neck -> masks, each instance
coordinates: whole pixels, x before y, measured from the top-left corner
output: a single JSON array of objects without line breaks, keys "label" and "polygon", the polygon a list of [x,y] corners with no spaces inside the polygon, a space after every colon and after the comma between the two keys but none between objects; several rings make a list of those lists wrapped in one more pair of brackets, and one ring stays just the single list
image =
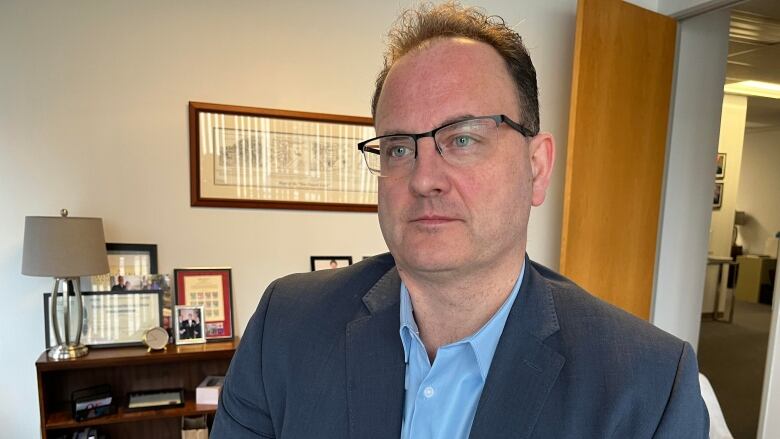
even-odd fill
[{"label": "neck", "polygon": [[399,267],[399,275],[408,289],[421,339],[432,362],[439,347],[452,343],[473,334],[485,325],[507,299],[522,269],[524,258],[524,251],[516,258],[475,273],[451,273],[421,276],[417,273]]}]

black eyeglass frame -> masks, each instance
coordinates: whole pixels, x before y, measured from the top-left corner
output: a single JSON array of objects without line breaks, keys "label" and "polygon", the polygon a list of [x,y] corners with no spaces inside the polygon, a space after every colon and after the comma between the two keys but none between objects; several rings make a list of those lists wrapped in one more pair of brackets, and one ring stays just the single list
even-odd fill
[{"label": "black eyeglass frame", "polygon": [[[500,115],[495,115],[471,117],[444,125],[427,132],[415,134],[410,134],[400,133],[380,136],[363,141],[357,144],[359,150],[364,153],[369,152],[379,154],[379,152],[372,149],[367,149],[367,144],[383,138],[396,137],[400,136],[413,138],[415,145],[415,158],[417,158],[417,141],[422,138],[428,137],[435,138],[436,133],[443,129],[447,128],[453,125],[474,120],[487,119],[491,119],[495,122],[497,127],[502,123],[506,123],[511,128],[528,138],[536,136],[532,131],[520,124],[514,121],[504,114]],[[441,154],[441,151],[436,144],[437,151]]]}]

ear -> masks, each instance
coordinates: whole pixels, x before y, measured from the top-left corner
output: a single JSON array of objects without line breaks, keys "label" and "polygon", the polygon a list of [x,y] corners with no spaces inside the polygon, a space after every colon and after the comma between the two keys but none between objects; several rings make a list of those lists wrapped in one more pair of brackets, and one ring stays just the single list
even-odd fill
[{"label": "ear", "polygon": [[542,132],[530,140],[529,147],[529,155],[531,166],[531,173],[532,193],[531,204],[535,207],[540,205],[544,202],[546,195],[546,191],[549,185],[555,158],[555,146],[553,137],[550,133]]}]

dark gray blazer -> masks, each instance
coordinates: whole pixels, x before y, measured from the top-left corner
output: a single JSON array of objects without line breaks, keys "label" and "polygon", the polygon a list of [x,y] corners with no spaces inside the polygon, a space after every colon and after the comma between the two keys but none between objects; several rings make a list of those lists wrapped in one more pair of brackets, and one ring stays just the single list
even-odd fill
[{"label": "dark gray blazer", "polygon": [[[501,336],[479,403],[469,438],[475,439],[528,438],[707,438],[708,416],[699,388],[696,359],[690,345],[594,297],[560,275],[527,259],[524,279]],[[271,438],[398,439],[401,431],[405,369],[403,350],[399,335],[399,278],[392,257],[387,253],[343,269],[291,275],[270,284],[247,328],[226,376],[211,438]]]}]

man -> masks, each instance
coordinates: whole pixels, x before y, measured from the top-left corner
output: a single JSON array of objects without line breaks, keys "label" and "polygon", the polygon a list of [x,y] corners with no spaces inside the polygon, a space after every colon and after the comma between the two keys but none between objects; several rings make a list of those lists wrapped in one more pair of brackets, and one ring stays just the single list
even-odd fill
[{"label": "man", "polygon": [[[183,312],[183,319],[180,323],[179,329],[180,339],[186,340],[190,339],[201,338],[199,316],[197,311],[188,310],[188,311]],[[192,314],[198,315],[197,317]]]},{"label": "man", "polygon": [[127,288],[127,284],[126,284],[123,276],[119,275],[117,278],[117,284],[111,287],[111,291],[119,291],[126,290]]},{"label": "man", "polygon": [[377,138],[359,144],[371,171],[379,176],[379,224],[390,252],[344,269],[290,276],[271,283],[249,325],[228,373],[214,426],[213,437],[250,438],[706,438],[708,417],[699,392],[695,355],[687,344],[591,296],[566,279],[525,257],[529,208],[543,203],[554,160],[553,136],[539,131],[535,70],[519,36],[499,20],[451,3],[408,13],[390,35],[390,46],[372,104]]}]

